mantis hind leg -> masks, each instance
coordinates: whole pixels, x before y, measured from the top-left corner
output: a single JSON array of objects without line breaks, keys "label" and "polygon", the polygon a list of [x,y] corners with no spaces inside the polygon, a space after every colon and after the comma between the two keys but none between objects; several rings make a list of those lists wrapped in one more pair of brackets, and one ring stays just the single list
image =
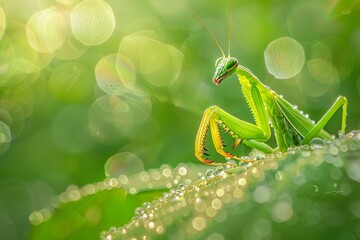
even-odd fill
[{"label": "mantis hind leg", "polygon": [[223,165],[225,164],[215,162],[207,157],[202,156],[208,156],[205,146],[205,142],[208,130],[210,129],[212,140],[216,151],[221,155],[225,157],[245,161],[241,158],[227,152],[223,149],[224,145],[220,132],[220,127],[232,137],[236,139],[235,140],[233,147],[234,148],[241,143],[257,149],[266,153],[274,152],[274,150],[264,142],[268,140],[270,136],[268,129],[265,130],[258,126],[239,119],[233,116],[216,106],[212,106],[205,110],[205,111],[200,124],[196,138],[195,145],[195,154],[198,159],[205,164],[218,165]]},{"label": "mantis hind leg", "polygon": [[337,110],[342,106],[343,107],[342,116],[341,130],[344,134],[345,133],[346,123],[346,119],[348,102],[346,98],[342,96],[339,96],[334,103],[319,121],[314,126],[306,135],[302,141],[301,144],[308,144],[312,139],[316,137],[323,128],[332,117]]}]

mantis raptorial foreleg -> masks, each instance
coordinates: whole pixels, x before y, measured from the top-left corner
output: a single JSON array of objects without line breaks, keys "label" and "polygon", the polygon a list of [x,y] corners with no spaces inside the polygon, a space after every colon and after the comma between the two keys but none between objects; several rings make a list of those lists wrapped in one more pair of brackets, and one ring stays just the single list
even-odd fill
[{"label": "mantis raptorial foreleg", "polygon": [[223,128],[231,137],[236,138],[233,147],[234,148],[241,143],[257,149],[267,153],[270,153],[274,151],[271,147],[264,143],[269,137],[268,131],[264,130],[257,126],[239,119],[233,116],[216,106],[212,106],[205,110],[205,111],[198,130],[195,146],[195,153],[198,159],[207,164],[216,165],[224,165],[221,163],[216,163],[213,161],[203,158],[202,155],[207,155],[206,150],[204,145],[207,132],[210,127],[211,136],[214,146],[217,152],[223,156],[229,158],[246,161],[242,158],[234,155],[223,150],[224,144],[220,132],[220,128]]}]

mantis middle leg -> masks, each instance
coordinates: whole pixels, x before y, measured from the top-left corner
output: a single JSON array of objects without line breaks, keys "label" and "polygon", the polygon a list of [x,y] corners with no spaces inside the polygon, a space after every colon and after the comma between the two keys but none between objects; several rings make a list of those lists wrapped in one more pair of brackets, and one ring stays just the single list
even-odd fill
[{"label": "mantis middle leg", "polygon": [[326,124],[332,117],[335,112],[342,106],[343,107],[342,116],[341,132],[345,133],[346,121],[347,108],[348,102],[346,98],[342,96],[339,96],[334,103],[319,121],[307,134],[304,138],[301,144],[305,144],[309,143],[312,139],[316,137]]}]

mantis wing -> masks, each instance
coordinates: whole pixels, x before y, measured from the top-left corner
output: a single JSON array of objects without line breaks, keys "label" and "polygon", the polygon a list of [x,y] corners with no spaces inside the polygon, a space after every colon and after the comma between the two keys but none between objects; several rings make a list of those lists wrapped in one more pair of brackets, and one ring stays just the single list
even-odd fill
[{"label": "mantis wing", "polygon": [[[297,132],[304,138],[310,131],[315,125],[315,124],[312,120],[305,116],[296,109],[295,110],[294,106],[284,99],[280,97],[276,96],[275,99],[276,104],[290,124],[292,125],[293,129]],[[331,135],[324,130],[321,130],[318,135],[318,137],[326,139],[331,139]]]}]

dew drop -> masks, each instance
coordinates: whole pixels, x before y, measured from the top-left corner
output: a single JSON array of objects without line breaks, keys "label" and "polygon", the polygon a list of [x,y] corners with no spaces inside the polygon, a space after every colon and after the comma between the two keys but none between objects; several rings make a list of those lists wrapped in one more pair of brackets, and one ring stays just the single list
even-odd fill
[{"label": "dew drop", "polygon": [[360,141],[360,130],[352,130],[348,135],[349,137],[357,141]]},{"label": "dew drop", "polygon": [[311,140],[309,144],[310,145],[310,149],[314,150],[318,150],[323,148],[324,144],[324,140],[320,138],[315,138]]},{"label": "dew drop", "polygon": [[141,207],[137,207],[139,208],[136,208],[134,213],[135,217],[140,217],[144,215],[145,214],[145,210]]},{"label": "dew drop", "polygon": [[233,168],[235,165],[235,168],[238,164],[238,162],[232,159],[231,159],[227,161],[226,160],[226,165],[224,165],[224,170]]},{"label": "dew drop", "polygon": [[144,202],[142,205],[143,208],[145,209],[149,209],[151,207],[151,203],[149,202]]},{"label": "dew drop", "polygon": [[329,152],[331,155],[337,155],[339,151],[339,149],[335,146],[332,145],[331,147],[330,145]]},{"label": "dew drop", "polygon": [[266,158],[266,156],[263,152],[259,151],[258,151],[255,149],[254,149],[249,153],[249,157],[252,159],[256,160],[260,160]]},{"label": "dew drop", "polygon": [[342,130],[338,130],[338,133],[339,139],[344,139],[346,136]]},{"label": "dew drop", "polygon": [[282,155],[282,152],[279,152],[279,151],[275,153],[276,157],[278,158],[282,157],[283,153]]},{"label": "dew drop", "polygon": [[208,169],[205,174],[207,178],[213,178],[215,175],[215,170],[213,169]]},{"label": "dew drop", "polygon": [[215,169],[215,175],[223,178],[227,177],[228,174],[225,172],[223,167],[218,167],[220,168]]},{"label": "dew drop", "polygon": [[296,148],[290,147],[287,149],[287,153],[293,155],[296,153]]},{"label": "dew drop", "polygon": [[197,175],[198,179],[202,180],[206,178],[206,175],[202,173],[198,172],[200,173],[197,173]]},{"label": "dew drop", "polygon": [[311,155],[311,151],[307,150],[301,150],[300,152],[301,156],[305,157],[306,158],[310,157]]}]

